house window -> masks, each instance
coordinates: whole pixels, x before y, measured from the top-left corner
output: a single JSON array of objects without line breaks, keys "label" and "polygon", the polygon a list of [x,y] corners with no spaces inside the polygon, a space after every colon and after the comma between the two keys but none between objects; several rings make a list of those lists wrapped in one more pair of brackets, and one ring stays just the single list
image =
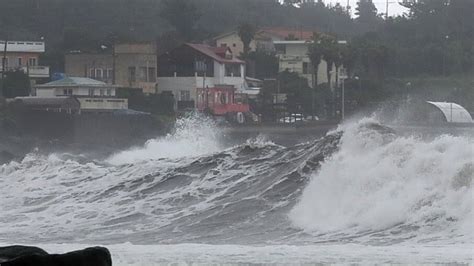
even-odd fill
[{"label": "house window", "polygon": [[309,74],[308,69],[308,63],[307,62],[303,62],[303,74]]},{"label": "house window", "polygon": [[147,67],[139,67],[139,81],[146,82],[147,80]]},{"label": "house window", "polygon": [[156,82],[156,68],[152,67],[149,67],[148,70],[148,82]]},{"label": "house window", "polygon": [[286,54],[286,46],[283,44],[275,44],[275,49],[278,55],[279,54]]},{"label": "house window", "polygon": [[100,96],[104,96],[104,93],[105,95],[104,89],[100,89]]},{"label": "house window", "polygon": [[94,89],[89,89],[88,92],[89,97],[90,96],[94,96]]},{"label": "house window", "polygon": [[129,67],[128,70],[128,76],[129,82],[135,82],[136,80],[136,68],[134,67]]},{"label": "house window", "polygon": [[221,43],[220,46],[223,47],[227,47],[227,44],[225,43]]},{"label": "house window", "polygon": [[180,100],[183,101],[189,101],[191,100],[190,93],[188,90],[181,90],[180,93]]},{"label": "house window", "polygon": [[230,77],[240,77],[241,75],[240,66],[241,68],[240,64],[225,64],[225,76]]},{"label": "house window", "polygon": [[113,79],[113,70],[111,69],[107,69],[107,78],[109,79]]},{"label": "house window", "polygon": [[237,44],[233,43],[233,47],[236,47],[236,45]]},{"label": "house window", "polygon": [[95,69],[93,68],[91,68],[89,72],[89,77],[91,78],[95,78]]},{"label": "house window", "polygon": [[20,57],[18,57],[18,66],[22,66],[22,58]]},{"label": "house window", "polygon": [[112,96],[112,89],[107,89],[107,96]]},{"label": "house window", "polygon": [[195,71],[200,72],[206,72],[207,68],[207,66],[205,62],[206,61],[200,60],[196,60],[195,63]]},{"label": "house window", "polygon": [[37,64],[37,58],[29,58],[29,62],[28,60],[29,66],[36,66]]},{"label": "house window", "polygon": [[73,90],[71,89],[63,89],[63,95],[72,95],[73,94]]},{"label": "house window", "polygon": [[101,68],[97,68],[96,71],[96,78],[101,79],[103,78],[103,70]]}]

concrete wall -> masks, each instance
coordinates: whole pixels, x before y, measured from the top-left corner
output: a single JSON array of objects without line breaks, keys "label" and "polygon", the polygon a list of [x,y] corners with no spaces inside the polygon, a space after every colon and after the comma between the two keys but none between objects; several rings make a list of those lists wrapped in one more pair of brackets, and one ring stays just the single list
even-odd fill
[{"label": "concrete wall", "polygon": [[[175,101],[181,101],[181,91],[188,91],[190,94],[191,100],[196,100],[196,89],[198,86],[201,87],[203,83],[202,79],[199,80],[197,77],[158,77],[158,93],[168,91],[172,93],[174,97]],[[213,86],[213,78],[206,78],[206,83],[204,85]]]},{"label": "concrete wall", "polygon": [[78,99],[80,103],[81,110],[105,110],[124,109],[128,109],[128,99],[108,98],[78,98]]},{"label": "concrete wall", "polygon": [[216,61],[214,61],[214,75],[215,81],[217,84],[221,84],[224,83],[225,69],[225,65],[220,63]]},{"label": "concrete wall", "polygon": [[[93,89],[93,96],[115,96],[116,94],[115,88],[77,88],[69,88],[66,87],[62,88],[36,88],[36,96],[39,97],[53,97],[66,95],[64,93],[64,89],[72,89],[72,95],[75,96],[91,96],[88,90]],[[110,92],[110,95],[108,95],[108,92]],[[102,89],[102,94],[101,92]]]}]

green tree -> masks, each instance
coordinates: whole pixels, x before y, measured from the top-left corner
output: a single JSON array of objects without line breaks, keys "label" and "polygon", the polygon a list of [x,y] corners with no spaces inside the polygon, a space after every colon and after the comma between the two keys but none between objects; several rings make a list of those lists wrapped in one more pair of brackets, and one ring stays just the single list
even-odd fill
[{"label": "green tree", "polygon": [[19,71],[12,71],[6,72],[5,78],[2,82],[3,86],[3,96],[6,98],[12,98],[20,96],[28,96],[31,90],[31,86],[29,78],[27,74],[22,71],[18,70]]},{"label": "green tree", "polygon": [[238,28],[238,34],[243,44],[243,52],[241,56],[244,58],[247,58],[250,51],[250,44],[252,40],[253,40],[256,33],[256,27],[248,23],[242,23]]},{"label": "green tree", "polygon": [[356,11],[355,13],[357,17],[356,22],[360,25],[361,29],[362,32],[375,31],[380,21],[380,19],[377,15],[377,10],[372,0],[359,0],[357,3]]},{"label": "green tree", "polygon": [[189,40],[193,38],[193,34],[194,28],[201,15],[194,4],[192,0],[163,0],[162,5],[161,17],[165,19],[170,24],[184,37]]},{"label": "green tree", "polygon": [[332,75],[333,66],[337,60],[339,64],[340,62],[339,56],[340,57],[339,49],[336,38],[333,36],[327,35],[323,35],[320,40],[320,43],[323,57],[327,64],[327,68],[326,68],[328,80],[328,87],[332,89],[332,83],[331,85]]}]

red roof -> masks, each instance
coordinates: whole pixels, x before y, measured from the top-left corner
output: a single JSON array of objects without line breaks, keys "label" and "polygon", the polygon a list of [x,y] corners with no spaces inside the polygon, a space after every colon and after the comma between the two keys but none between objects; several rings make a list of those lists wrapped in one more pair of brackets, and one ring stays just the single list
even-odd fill
[{"label": "red roof", "polygon": [[229,48],[227,47],[213,47],[208,45],[202,44],[197,44],[187,43],[185,44],[203,54],[208,56],[221,63],[227,63],[244,64],[245,62],[233,56],[232,59],[225,58],[225,55],[227,51],[231,52]]},{"label": "red roof", "polygon": [[311,40],[315,31],[304,30],[300,29],[280,28],[263,28],[259,31],[266,33],[277,36],[283,39],[287,39],[290,35],[299,40]]}]

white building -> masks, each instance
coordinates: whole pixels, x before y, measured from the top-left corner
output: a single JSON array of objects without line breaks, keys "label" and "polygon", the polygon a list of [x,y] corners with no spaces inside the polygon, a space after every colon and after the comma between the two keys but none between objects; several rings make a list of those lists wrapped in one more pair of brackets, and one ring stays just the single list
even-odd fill
[{"label": "white building", "polygon": [[243,91],[247,89],[245,77],[245,62],[235,57],[232,52],[228,47],[213,47],[202,44],[193,44],[187,43],[163,55],[158,58],[158,92],[171,92],[176,100],[176,106],[178,109],[185,108],[194,108],[197,98],[197,88],[205,88],[218,87],[219,85],[234,86],[237,91]]},{"label": "white building", "polygon": [[35,86],[32,91],[32,96],[44,99],[58,97],[75,97],[79,102],[81,111],[111,111],[119,109],[128,109],[128,100],[119,98],[116,97],[116,92],[117,86],[109,85],[103,82],[87,78],[79,77],[68,77],[63,79]]},{"label": "white building", "polygon": [[[6,42],[0,40],[0,51],[2,51],[1,56],[0,72],[5,71],[21,70],[29,76],[34,84],[39,79],[47,79],[50,75],[50,70],[48,66],[43,66],[39,65],[39,58],[41,54],[45,52],[45,43],[41,41],[10,41]],[[3,52],[6,47],[6,56],[4,59]],[[3,69],[3,65],[5,65],[5,70]]]},{"label": "white building", "polygon": [[[286,71],[295,72],[304,77],[308,80],[308,84],[311,88],[313,85],[313,81],[314,73],[312,64],[308,54],[311,41],[295,40],[286,40],[282,41],[274,41],[275,47],[279,61],[279,72]],[[318,66],[317,75],[317,85],[329,82],[328,81],[327,68],[327,63],[323,58]],[[333,64],[332,69],[331,82],[332,86],[336,85],[336,76],[335,73],[336,69]],[[340,74],[344,71],[341,66],[339,69]],[[341,45],[346,42],[340,41]],[[337,84],[339,84],[338,80]]]}]

